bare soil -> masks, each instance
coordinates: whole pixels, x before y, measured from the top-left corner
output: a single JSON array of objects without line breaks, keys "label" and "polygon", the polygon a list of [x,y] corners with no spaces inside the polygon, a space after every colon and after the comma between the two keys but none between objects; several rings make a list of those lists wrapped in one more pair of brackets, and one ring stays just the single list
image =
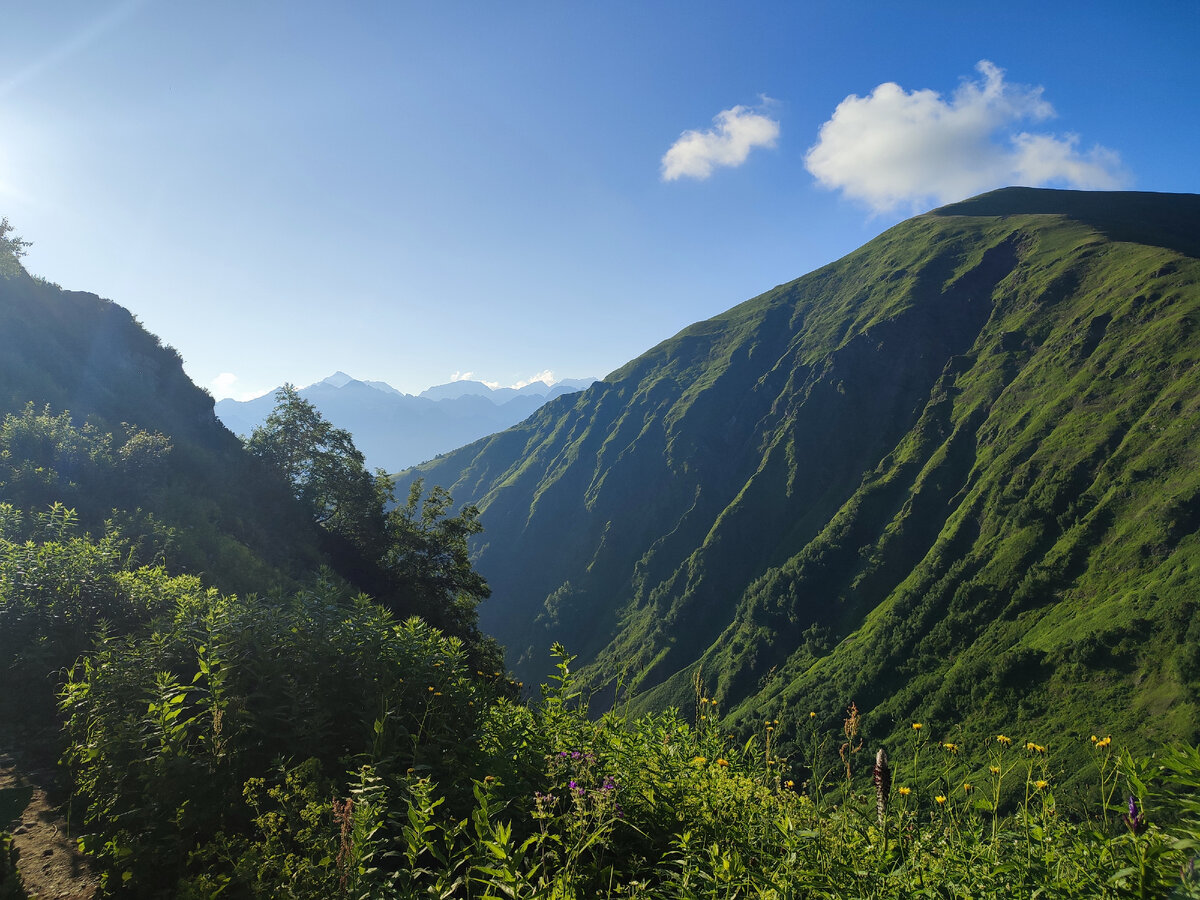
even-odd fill
[{"label": "bare soil", "polygon": [[0,829],[12,832],[19,853],[18,868],[24,888],[31,898],[77,900],[93,900],[100,896],[100,881],[70,835],[55,790],[54,770],[32,767],[0,748]]}]

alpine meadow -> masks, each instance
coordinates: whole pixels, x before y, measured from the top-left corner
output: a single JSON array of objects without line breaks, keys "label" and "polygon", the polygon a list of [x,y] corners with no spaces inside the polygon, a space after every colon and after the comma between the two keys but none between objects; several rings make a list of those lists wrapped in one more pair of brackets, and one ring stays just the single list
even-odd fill
[{"label": "alpine meadow", "polygon": [[[105,897],[579,898],[1199,897],[1200,819],[1200,195],[1007,188],[915,216],[837,261],[681,331],[586,390],[553,398],[522,423],[398,474],[369,473],[350,433],[331,424],[289,384],[276,392],[274,412],[243,441],[225,430],[173,351],[117,304],[31,276],[21,263],[27,246],[6,219],[0,229],[0,760],[26,778],[60,760],[58,813]],[[0,898],[28,896],[36,888],[27,781],[1,784]]]}]

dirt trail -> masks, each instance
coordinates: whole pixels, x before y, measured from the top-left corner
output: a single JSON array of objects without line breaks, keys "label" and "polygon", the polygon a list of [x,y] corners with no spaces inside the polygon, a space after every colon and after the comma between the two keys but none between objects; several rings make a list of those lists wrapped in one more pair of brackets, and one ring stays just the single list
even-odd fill
[{"label": "dirt trail", "polygon": [[53,771],[21,769],[14,757],[0,750],[0,829],[10,830],[19,851],[18,867],[24,887],[30,896],[46,900],[93,900],[99,896],[99,879],[67,833],[67,827],[60,810],[47,795],[54,786]]}]

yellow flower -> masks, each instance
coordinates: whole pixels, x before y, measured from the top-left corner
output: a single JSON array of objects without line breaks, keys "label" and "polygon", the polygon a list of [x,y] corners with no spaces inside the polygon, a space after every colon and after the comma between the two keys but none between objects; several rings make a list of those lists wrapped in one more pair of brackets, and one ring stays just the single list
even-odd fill
[{"label": "yellow flower", "polygon": [[999,775],[1001,772],[1001,767],[993,765],[989,767],[989,772],[994,775]]},{"label": "yellow flower", "polygon": [[900,796],[907,796],[911,794],[911,789],[906,786],[902,786],[897,789]]},{"label": "yellow flower", "polygon": [[809,715],[810,719],[816,718],[817,715],[815,711],[810,711]]},{"label": "yellow flower", "polygon": [[794,781],[792,780],[788,780],[785,782],[785,786],[789,789],[795,788],[794,787]]},{"label": "yellow flower", "polygon": [[1097,741],[1095,746],[1099,749],[1106,749],[1110,746],[1112,741],[1111,736],[1106,736],[1105,738]]},{"label": "yellow flower", "polygon": [[958,752],[958,748],[956,744],[947,742],[943,744],[943,748],[948,752],[952,754],[956,754]]},{"label": "yellow flower", "polygon": [[1096,744],[1098,741],[1097,735],[1093,734],[1090,738],[1091,743]]},{"label": "yellow flower", "polygon": [[769,725],[768,725],[766,729],[767,732],[773,732],[774,728],[773,726]]},{"label": "yellow flower", "polygon": [[1043,790],[1049,786],[1049,782],[1044,780],[1037,780],[1035,783],[1035,787],[1039,790]]},{"label": "yellow flower", "polygon": [[1003,746],[1008,746],[1012,744],[1012,740],[1006,736],[1002,734],[996,736],[996,741]]},{"label": "yellow flower", "polygon": [[699,766],[706,765],[707,761],[706,757],[702,756],[695,756],[692,761],[694,765]]},{"label": "yellow flower", "polygon": [[965,792],[969,794],[973,791],[973,785],[970,783],[964,783],[963,788]]},{"label": "yellow flower", "polygon": [[945,803],[947,798],[943,795],[937,795],[935,798],[936,803],[940,806],[943,806]]},{"label": "yellow flower", "polygon": [[723,768],[728,768],[729,764],[727,760],[723,758],[719,758],[717,761],[717,765]]},{"label": "yellow flower", "polygon": [[920,731],[923,726],[921,722],[916,722],[912,724],[912,729],[915,731]]}]

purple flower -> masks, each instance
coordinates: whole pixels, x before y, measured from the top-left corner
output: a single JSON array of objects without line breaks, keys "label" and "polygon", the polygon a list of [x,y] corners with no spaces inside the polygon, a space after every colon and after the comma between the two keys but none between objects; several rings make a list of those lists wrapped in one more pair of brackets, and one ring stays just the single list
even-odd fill
[{"label": "purple flower", "polygon": [[1128,802],[1128,813],[1123,816],[1123,820],[1131,832],[1136,835],[1140,834],[1146,829],[1147,823],[1134,797],[1130,794]]}]

